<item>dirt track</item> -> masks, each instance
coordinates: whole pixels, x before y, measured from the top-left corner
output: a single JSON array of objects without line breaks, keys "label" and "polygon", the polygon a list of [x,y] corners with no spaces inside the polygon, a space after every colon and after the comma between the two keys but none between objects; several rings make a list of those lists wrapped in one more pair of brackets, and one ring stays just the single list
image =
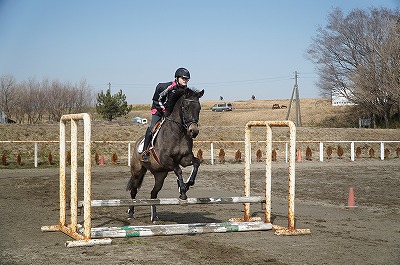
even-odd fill
[{"label": "dirt track", "polygon": [[[64,242],[70,239],[61,233],[41,233],[40,226],[57,224],[58,212],[58,169],[27,169],[13,170],[1,169],[0,174],[0,264],[210,264],[400,264],[400,204],[399,193],[400,187],[399,158],[382,161],[375,159],[363,159],[353,162],[343,159],[333,159],[322,162],[316,161],[305,161],[296,163],[296,202],[295,206],[296,228],[309,228],[313,234],[305,236],[274,236],[273,231],[217,234],[205,234],[189,236],[165,236],[141,238],[115,239],[113,245],[77,248],[64,248]],[[240,196],[243,192],[243,162],[242,164],[208,165],[201,166],[195,187],[187,195],[194,197]],[[242,216],[242,205],[192,205],[187,207],[175,206],[158,206],[160,223],[222,222],[229,218]],[[125,166],[93,166],[93,199],[103,199],[130,198],[125,189],[130,169]],[[287,163],[273,163],[272,204],[273,224],[287,226]],[[137,217],[128,221],[125,208],[94,208],[93,225],[110,226],[144,224],[149,223],[149,211],[147,207],[138,208]],[[261,194],[265,176],[265,164],[252,164],[252,195]],[[171,173],[158,197],[169,198],[178,196],[175,178]],[[147,175],[137,198],[148,198],[153,182],[151,176]],[[354,187],[357,208],[345,209],[350,187]],[[252,204],[251,213],[261,216],[261,206]],[[184,169],[187,175],[190,169]]]}]

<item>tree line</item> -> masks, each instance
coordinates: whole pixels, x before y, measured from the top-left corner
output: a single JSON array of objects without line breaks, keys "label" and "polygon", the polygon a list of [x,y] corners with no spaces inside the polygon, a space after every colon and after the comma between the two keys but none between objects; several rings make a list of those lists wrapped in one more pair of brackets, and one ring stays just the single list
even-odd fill
[{"label": "tree line", "polygon": [[79,83],[73,84],[69,82],[64,83],[57,80],[50,80],[46,78],[41,81],[32,78],[18,83],[13,75],[5,74],[0,77],[0,112],[3,112],[7,118],[21,124],[25,123],[30,124],[41,123],[47,121],[59,121],[63,114],[82,112],[86,108],[94,105],[95,99],[91,89],[84,78]]},{"label": "tree line", "polygon": [[386,128],[390,126],[391,121],[400,122],[400,10],[392,10],[385,8],[370,8],[369,10],[355,9],[345,15],[340,8],[336,8],[328,16],[328,24],[324,27],[320,27],[310,46],[307,51],[308,58],[315,63],[319,78],[318,85],[322,96],[340,95],[345,97],[350,101],[356,104],[355,111],[359,111],[361,116],[371,118],[374,126],[379,125]]}]

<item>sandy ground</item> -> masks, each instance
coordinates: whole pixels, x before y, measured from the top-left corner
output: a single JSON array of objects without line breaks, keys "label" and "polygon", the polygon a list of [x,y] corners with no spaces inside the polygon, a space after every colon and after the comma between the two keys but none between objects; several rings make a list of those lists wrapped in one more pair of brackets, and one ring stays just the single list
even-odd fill
[{"label": "sandy ground", "polygon": [[[376,159],[361,159],[354,162],[337,158],[322,162],[316,161],[296,162],[296,197],[295,206],[296,228],[309,228],[312,234],[300,236],[277,236],[271,231],[246,232],[114,239],[112,245],[88,247],[66,248],[63,244],[71,238],[59,232],[41,233],[40,226],[58,224],[58,168],[0,170],[0,264],[210,264],[400,264],[400,203],[399,194],[400,186],[399,159],[380,160]],[[232,164],[202,165],[194,188],[187,193],[189,197],[241,196],[243,192],[244,163]],[[243,217],[243,205],[225,205],[158,206],[159,224],[170,223],[222,222],[232,217]],[[125,188],[129,175],[129,168],[125,166],[93,166],[93,199],[127,199],[129,195]],[[272,214],[273,224],[287,226],[287,164],[277,162],[273,164],[272,197]],[[127,220],[126,207],[109,207],[93,209],[93,225],[98,226],[111,226],[149,224],[150,213],[148,207],[137,208],[136,219]],[[265,164],[255,162],[252,166],[252,195],[262,194],[265,176]],[[175,178],[171,173],[158,197],[163,198],[178,198]],[[148,198],[153,182],[151,175],[147,175],[137,198]],[[354,187],[356,208],[346,209],[349,187]],[[261,216],[262,212],[259,204],[251,205],[252,214]],[[184,169],[187,175],[190,169]]]}]

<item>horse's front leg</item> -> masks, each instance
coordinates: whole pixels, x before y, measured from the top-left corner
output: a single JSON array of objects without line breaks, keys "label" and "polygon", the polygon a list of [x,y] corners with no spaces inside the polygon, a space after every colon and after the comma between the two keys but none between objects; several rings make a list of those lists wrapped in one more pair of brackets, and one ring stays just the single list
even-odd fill
[{"label": "horse's front leg", "polygon": [[189,190],[189,187],[194,185],[195,184],[195,180],[197,175],[198,169],[200,165],[200,161],[197,157],[193,157],[193,166],[192,171],[185,185],[186,185],[186,190]]},{"label": "horse's front leg", "polygon": [[187,189],[185,184],[183,180],[182,171],[182,170],[178,165],[175,169],[174,167],[174,173],[175,173],[177,177],[177,181],[178,187],[180,194],[179,198],[182,200],[187,200],[187,196],[186,193]]}]

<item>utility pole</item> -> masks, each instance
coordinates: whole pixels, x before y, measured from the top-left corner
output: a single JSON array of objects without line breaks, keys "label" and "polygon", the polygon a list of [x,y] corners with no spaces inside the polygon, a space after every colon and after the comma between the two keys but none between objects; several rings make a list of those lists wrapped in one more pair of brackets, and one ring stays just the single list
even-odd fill
[{"label": "utility pole", "polygon": [[300,102],[298,84],[297,80],[298,78],[298,74],[296,70],[295,73],[295,83],[293,89],[287,114],[286,119],[287,121],[289,118],[290,112],[293,100],[294,94],[296,97],[295,99],[296,103],[296,119],[295,123],[297,127],[301,127],[302,125],[301,117]]}]

